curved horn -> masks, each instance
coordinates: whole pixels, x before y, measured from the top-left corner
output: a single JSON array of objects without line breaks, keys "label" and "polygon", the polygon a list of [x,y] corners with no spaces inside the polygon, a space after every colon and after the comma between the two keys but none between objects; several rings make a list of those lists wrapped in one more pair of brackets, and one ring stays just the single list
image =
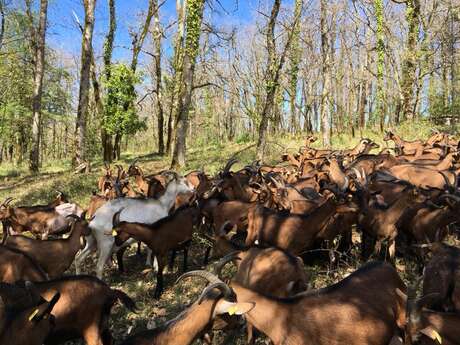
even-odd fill
[{"label": "curved horn", "polygon": [[230,224],[232,223],[228,220],[225,222],[224,222],[217,232],[217,235],[220,236],[224,236],[228,233],[225,230],[226,227]]},{"label": "curved horn", "polygon": [[13,199],[12,197],[8,197],[0,206],[1,207],[5,207],[9,205]]},{"label": "curved horn", "polygon": [[269,178],[275,185],[278,188],[283,188],[283,185],[276,179],[271,175],[270,174]]},{"label": "curved horn", "polygon": [[456,202],[460,202],[460,196],[449,194],[444,194],[439,197],[441,199],[451,199]]},{"label": "curved horn", "polygon": [[78,215],[74,214],[70,214],[65,217],[67,218],[71,218],[77,220],[81,220],[81,219]]},{"label": "curved horn", "polygon": [[236,251],[232,252],[223,257],[215,266],[214,271],[216,275],[220,278],[221,278],[221,272],[224,267],[230,262],[234,260],[242,260],[240,256],[239,258],[239,254],[242,252],[240,251]]},{"label": "curved horn", "polygon": [[434,203],[433,201],[429,200],[427,200],[426,203],[427,205],[437,209],[442,209],[443,207]]},{"label": "curved horn", "polygon": [[223,169],[222,173],[224,174],[228,174],[230,169],[234,164],[238,162],[239,161],[235,158],[233,157],[231,158],[230,158]]},{"label": "curved horn", "polygon": [[114,228],[118,226],[120,222],[120,216],[121,212],[125,209],[123,208],[122,207],[119,211],[115,212],[115,214],[113,216],[112,221],[112,225]]},{"label": "curved horn", "polygon": [[223,293],[224,297],[228,297],[232,295],[232,291],[230,287],[216,276],[208,271],[200,270],[191,271],[186,273],[182,275],[176,280],[175,284],[186,278],[191,277],[199,277],[204,279],[211,284],[205,288],[200,296],[198,300],[198,304],[200,304],[209,292],[213,289],[219,289]]},{"label": "curved horn", "polygon": [[136,164],[139,160],[139,158],[135,158],[131,164],[130,163],[130,167],[137,165]]}]

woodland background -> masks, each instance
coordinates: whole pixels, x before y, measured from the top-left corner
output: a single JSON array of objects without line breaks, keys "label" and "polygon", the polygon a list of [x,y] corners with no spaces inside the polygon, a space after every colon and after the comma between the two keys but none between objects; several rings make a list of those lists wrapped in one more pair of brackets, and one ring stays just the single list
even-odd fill
[{"label": "woodland background", "polygon": [[[426,128],[442,125],[451,132],[456,132],[460,117],[460,0],[249,0],[135,0],[127,14],[124,0],[0,0],[0,166],[17,173],[26,169],[34,174],[48,165],[72,167],[83,163],[119,160],[124,152],[156,153],[173,168],[187,168],[187,152],[208,145],[221,146],[230,143],[254,143],[256,157],[263,158],[269,144],[285,136],[298,137],[310,132],[320,132],[323,146],[331,146],[331,137],[338,134],[355,137],[379,133],[387,128]],[[78,52],[65,50],[57,43],[69,40],[78,42]]]}]

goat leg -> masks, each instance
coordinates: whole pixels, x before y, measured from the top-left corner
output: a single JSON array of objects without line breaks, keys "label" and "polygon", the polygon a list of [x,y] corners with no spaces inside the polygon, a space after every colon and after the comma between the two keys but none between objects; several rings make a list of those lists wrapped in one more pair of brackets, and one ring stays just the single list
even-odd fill
[{"label": "goat leg", "polygon": [[163,278],[164,262],[164,258],[160,256],[156,256],[157,261],[158,263],[157,282],[155,291],[154,296],[155,299],[159,299],[160,298],[163,291]]},{"label": "goat leg", "polygon": [[189,247],[187,246],[185,246],[183,255],[183,272],[184,274],[187,270],[188,253]]},{"label": "goat leg", "polygon": [[209,261],[209,258],[212,247],[210,246],[209,245],[206,249],[203,262],[204,265],[207,265]]},{"label": "goat leg", "polygon": [[176,250],[172,250],[171,253],[171,254],[168,266],[170,272],[174,271],[173,270],[175,260],[176,256]]}]

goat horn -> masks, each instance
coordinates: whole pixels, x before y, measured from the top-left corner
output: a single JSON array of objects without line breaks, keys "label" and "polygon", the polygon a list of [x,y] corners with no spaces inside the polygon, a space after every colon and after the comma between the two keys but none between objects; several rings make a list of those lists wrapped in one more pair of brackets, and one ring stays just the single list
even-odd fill
[{"label": "goat horn", "polygon": [[70,214],[65,217],[67,218],[72,218],[76,220],[80,220],[81,219],[78,215],[74,214]]},{"label": "goat horn", "polygon": [[440,199],[451,199],[455,201],[456,202],[460,202],[460,197],[455,195],[449,194],[445,194],[441,196],[440,195]]},{"label": "goat horn", "polygon": [[223,257],[215,266],[214,272],[220,279],[221,277],[221,272],[224,267],[230,262],[234,260],[241,260],[241,259],[238,255],[242,252],[240,251],[236,251],[232,252]]},{"label": "goat horn", "polygon": [[139,159],[140,158],[135,158],[131,164],[130,163],[130,167],[135,166]]},{"label": "goat horn", "polygon": [[118,226],[120,222],[120,216],[121,212],[125,209],[123,208],[120,209],[120,210],[114,213],[112,220],[112,225],[114,228]]},{"label": "goat horn", "polygon": [[443,207],[434,203],[433,201],[429,200],[425,203],[427,203],[427,205],[437,209],[442,209]]},{"label": "goat horn", "polygon": [[283,187],[282,184],[271,175],[270,174],[269,178],[275,185],[277,188],[281,188]]},{"label": "goat horn", "polygon": [[224,236],[228,233],[225,230],[226,227],[230,224],[231,224],[231,221],[227,220],[228,221],[224,222],[217,232],[217,235],[222,236]]},{"label": "goat horn", "polygon": [[182,275],[176,280],[175,284],[186,278],[191,277],[196,277],[194,276],[200,277],[208,281],[211,285],[207,286],[203,291],[198,300],[198,304],[202,304],[201,303],[208,293],[210,291],[216,288],[220,290],[224,295],[224,297],[228,297],[232,295],[232,291],[230,287],[216,276],[210,272],[202,270],[191,271],[186,273]]},{"label": "goat horn", "polygon": [[237,162],[239,161],[235,158],[233,157],[231,158],[230,158],[223,169],[223,173],[225,174],[229,173],[230,168]]},{"label": "goat horn", "polygon": [[3,207],[5,207],[9,205],[13,199],[12,197],[8,197],[0,206]]}]

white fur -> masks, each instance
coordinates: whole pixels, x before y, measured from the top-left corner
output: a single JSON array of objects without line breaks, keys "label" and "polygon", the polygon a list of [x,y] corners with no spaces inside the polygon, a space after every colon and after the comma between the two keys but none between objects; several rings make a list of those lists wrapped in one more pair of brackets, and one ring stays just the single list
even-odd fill
[{"label": "white fur", "polygon": [[[89,253],[97,248],[99,252],[99,256],[96,268],[96,273],[98,278],[102,279],[104,265],[110,258],[113,252],[116,252],[119,248],[115,246],[113,237],[107,234],[112,228],[113,215],[117,212],[123,209],[120,215],[120,221],[135,222],[150,224],[155,222],[167,216],[169,211],[174,204],[177,194],[193,191],[193,187],[184,179],[180,178],[169,183],[164,194],[158,199],[147,199],[119,198],[109,201],[96,211],[93,219],[89,224],[91,231],[91,235],[86,238],[87,242],[86,246],[75,259],[76,273],[80,274],[80,264],[86,257]],[[123,244],[125,245],[135,242],[133,238]],[[150,254],[150,264],[151,266],[151,251]]]}]

